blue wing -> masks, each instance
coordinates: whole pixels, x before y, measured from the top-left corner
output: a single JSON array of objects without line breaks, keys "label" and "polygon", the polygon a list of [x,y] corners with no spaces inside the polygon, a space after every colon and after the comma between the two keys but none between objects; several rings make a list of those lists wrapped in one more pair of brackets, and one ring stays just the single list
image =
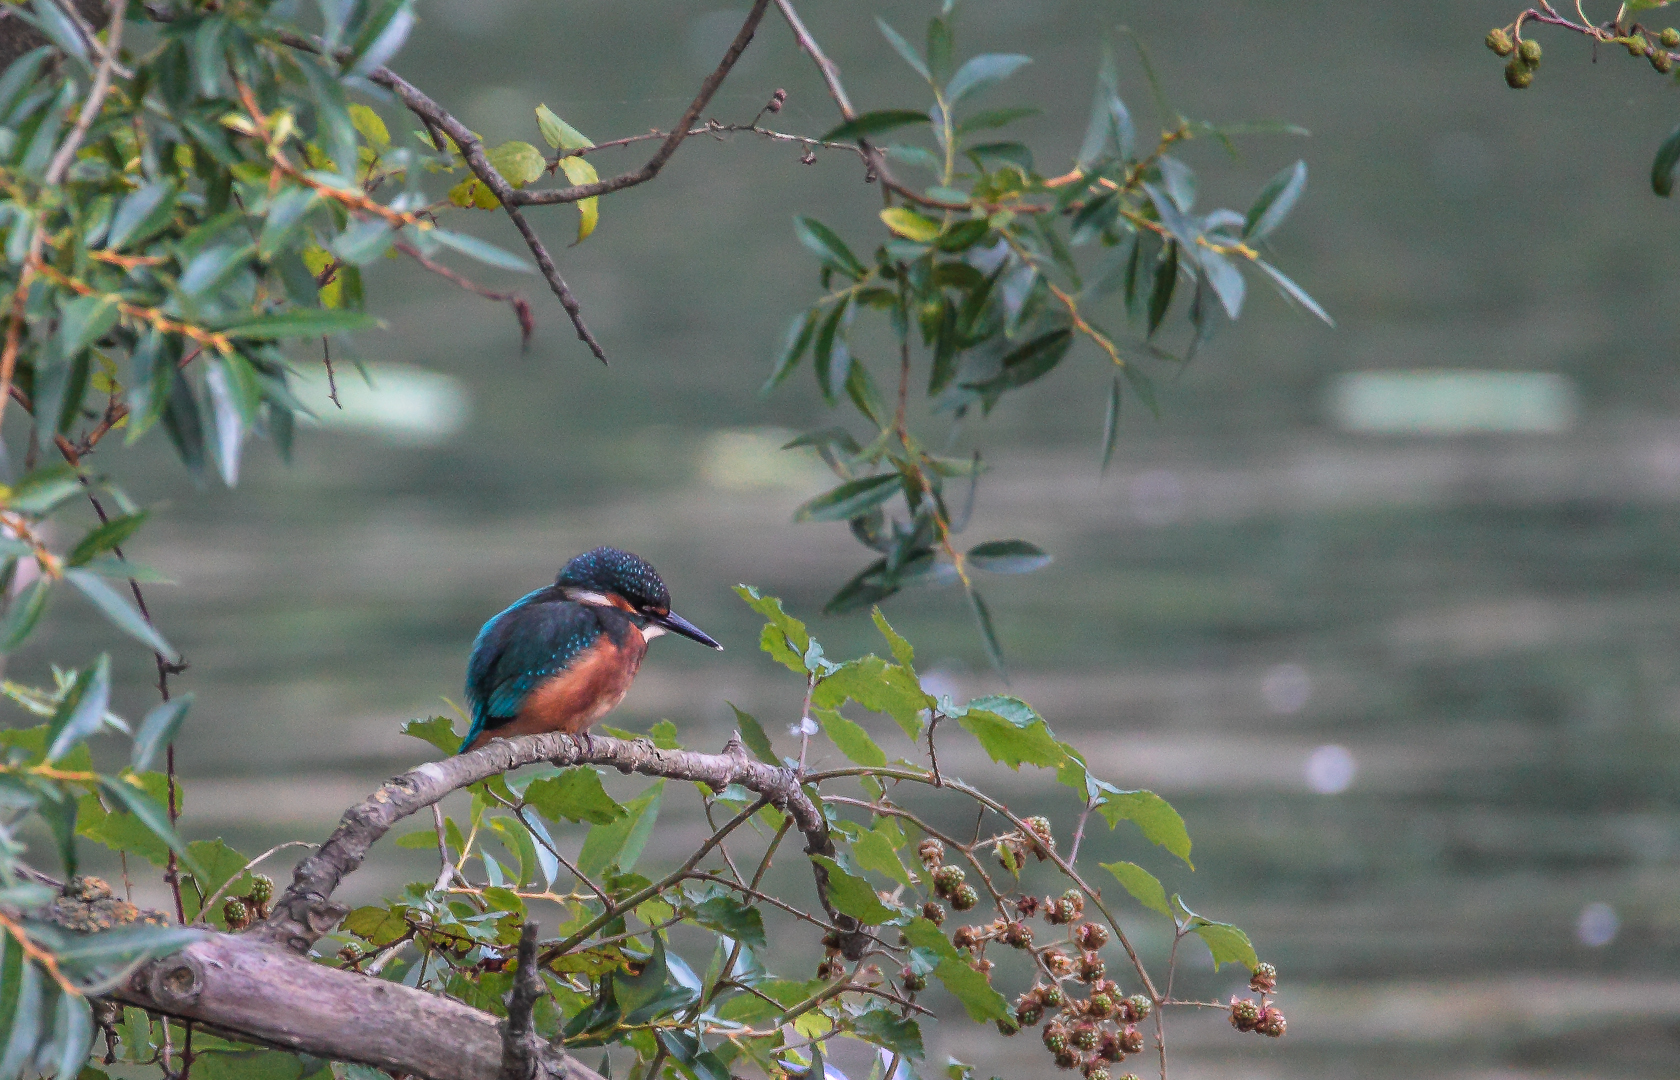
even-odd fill
[{"label": "blue wing", "polygon": [[468,666],[465,692],[471,715],[471,727],[462,744],[463,752],[482,732],[500,727],[516,718],[527,695],[542,681],[562,670],[597,640],[604,630],[595,612],[588,606],[556,598],[549,588],[529,594],[484,624],[476,638]]}]

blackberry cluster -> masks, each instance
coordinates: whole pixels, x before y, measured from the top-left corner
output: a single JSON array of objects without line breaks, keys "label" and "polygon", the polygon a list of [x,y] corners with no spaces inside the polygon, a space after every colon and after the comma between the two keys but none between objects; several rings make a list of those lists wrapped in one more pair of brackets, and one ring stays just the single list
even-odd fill
[{"label": "blackberry cluster", "polygon": [[1277,987],[1277,969],[1269,963],[1261,963],[1254,969],[1250,982],[1250,989],[1261,996],[1259,1000],[1233,996],[1230,1001],[1230,1023],[1239,1031],[1251,1031],[1273,1038],[1281,1038],[1287,1031],[1287,1021],[1283,1014],[1273,1005],[1268,996]]},{"label": "blackberry cluster", "polygon": [[1107,1066],[1144,1050],[1144,1035],[1133,1025],[1150,1014],[1154,1002],[1142,995],[1122,997],[1117,984],[1101,978],[1091,985],[1090,998],[1071,998],[1058,984],[1039,984],[1016,998],[1013,1019],[1020,1028],[1044,1024],[1041,1034],[1044,1046],[1060,1069],[1080,1069],[1088,1080],[1101,1080],[1110,1076]]}]

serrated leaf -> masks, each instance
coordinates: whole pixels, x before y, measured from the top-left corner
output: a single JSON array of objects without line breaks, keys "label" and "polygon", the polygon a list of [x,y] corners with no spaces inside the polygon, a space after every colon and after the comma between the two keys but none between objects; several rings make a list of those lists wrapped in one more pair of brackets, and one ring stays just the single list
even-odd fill
[{"label": "serrated leaf", "polygon": [[1194,915],[1190,921],[1190,929],[1207,944],[1214,962],[1216,972],[1223,963],[1235,963],[1252,972],[1258,965],[1257,956],[1250,940],[1244,931],[1231,924],[1214,922]]},{"label": "serrated leaf", "polygon": [[777,756],[762,726],[756,718],[730,703],[731,708],[736,715],[737,729],[745,746],[762,762],[779,767],[783,764]]},{"label": "serrated leaf", "polygon": [[1017,698],[991,697],[970,702],[965,712],[957,718],[959,725],[974,735],[992,760],[1015,770],[1023,764],[1052,768],[1059,767],[1067,756],[1042,719]]},{"label": "serrated leaf", "polygon": [[887,764],[887,756],[862,727],[833,710],[817,710],[825,733],[847,758],[857,764],[869,767],[881,767]]},{"label": "serrated leaf", "polygon": [[[1279,226],[1289,214],[1303,192],[1307,182],[1307,168],[1304,161],[1299,160],[1274,176],[1261,191],[1245,216],[1242,235],[1245,240],[1256,242],[1262,240]],[[1676,144],[1675,155],[1680,159],[1680,143]]]},{"label": "serrated leaf", "polygon": [[430,744],[446,755],[454,755],[461,747],[462,737],[455,732],[452,720],[444,716],[434,716],[426,719],[416,718],[408,720],[401,729],[402,733],[422,740]]},{"label": "serrated leaf", "polygon": [[913,885],[910,878],[886,833],[874,829],[861,831],[851,845],[852,858],[860,869],[878,872],[906,886]]},{"label": "serrated leaf", "polygon": [[764,949],[767,943],[761,913],[754,907],[748,906],[731,896],[716,896],[698,905],[694,908],[694,920],[703,926],[708,927],[756,949]]},{"label": "serrated leaf", "polygon": [[137,608],[131,604],[98,575],[84,568],[69,568],[64,571],[64,578],[100,610],[113,625],[168,660],[179,660],[179,655],[168,642],[146,619]]},{"label": "serrated leaf", "polygon": [[1112,874],[1134,899],[1147,908],[1171,916],[1163,886],[1153,874],[1134,863],[1123,861],[1099,864]]},{"label": "serrated leaf", "polygon": [[1105,796],[1097,809],[1112,829],[1122,820],[1132,821],[1141,831],[1147,839],[1177,856],[1194,869],[1190,859],[1191,843],[1181,815],[1165,800],[1151,791],[1116,791]]},{"label": "serrated leaf", "polygon": [[143,719],[134,737],[131,758],[132,768],[139,773],[147,771],[158,751],[173,741],[194,699],[193,693],[189,692],[157,705]]},{"label": "serrated leaf", "polygon": [[[885,1048],[907,1060],[920,1061],[925,1057],[922,1033],[916,1019],[901,1017],[886,1008],[873,1008],[854,1018],[853,1025],[856,1032],[870,1042]],[[829,1075],[833,1075],[833,1070],[828,1070]]]},{"label": "serrated leaf", "polygon": [[567,820],[607,825],[626,817],[628,812],[605,792],[595,768],[579,766],[564,770],[558,776],[536,780],[527,787],[524,796],[525,803],[553,821]]},{"label": "serrated leaf", "polygon": [[811,640],[804,623],[788,614],[779,598],[762,594],[754,587],[746,585],[737,585],[734,590],[755,611],[767,620],[769,624],[786,638],[796,652],[802,655],[809,647]]},{"label": "serrated leaf", "polygon": [[816,855],[811,859],[827,870],[828,898],[836,910],[856,918],[862,924],[872,926],[879,925],[897,917],[900,912],[883,904],[867,880],[846,870],[832,857]]},{"label": "serrated leaf", "polygon": [[902,667],[913,674],[914,650],[910,643],[892,627],[878,607],[872,609],[872,619],[878,630],[884,636],[895,659]]}]

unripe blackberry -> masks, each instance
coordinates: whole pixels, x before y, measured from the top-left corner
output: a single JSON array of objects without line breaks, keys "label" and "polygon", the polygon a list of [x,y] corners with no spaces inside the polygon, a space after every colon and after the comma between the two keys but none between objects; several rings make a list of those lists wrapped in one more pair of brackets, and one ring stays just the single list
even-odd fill
[{"label": "unripe blackberry", "polygon": [[1109,1080],[1109,1074],[1106,1068],[1097,1062],[1092,1060],[1086,1064],[1083,1071],[1086,1080]]},{"label": "unripe blackberry", "polygon": [[987,974],[995,968],[995,963],[982,957],[970,960],[970,966],[976,970],[983,974]]},{"label": "unripe blackberry", "polygon": [[1660,43],[1666,48],[1672,49],[1680,46],[1680,31],[1672,27],[1661,30],[1659,37]]},{"label": "unripe blackberry", "polygon": [[1504,69],[1505,77],[1508,86],[1513,89],[1524,89],[1531,85],[1534,77],[1533,69],[1521,61],[1520,57],[1514,56]]},{"label": "unripe blackberry", "polygon": [[1058,1022],[1053,1021],[1044,1027],[1041,1037],[1044,1045],[1052,1054],[1058,1054],[1067,1049],[1067,1029]]},{"label": "unripe blackberry", "polygon": [[1099,1045],[1097,1052],[1098,1056],[1105,1060],[1112,1062],[1117,1062],[1123,1059],[1125,1055],[1121,1047],[1118,1032],[1105,1032]]},{"label": "unripe blackberry", "polygon": [[1487,47],[1501,57],[1509,56],[1515,47],[1510,36],[1503,28],[1496,28],[1489,31],[1484,41]]},{"label": "unripe blackberry", "polygon": [[1286,1020],[1282,1013],[1274,1007],[1267,1006],[1261,1009],[1254,1028],[1258,1033],[1274,1038],[1281,1038],[1286,1032]]},{"label": "unripe blackberry", "polygon": [[1538,42],[1530,39],[1524,39],[1517,44],[1517,53],[1525,63],[1532,67],[1538,67],[1542,54],[1542,48]]},{"label": "unripe blackberry", "polygon": [[1115,1010],[1114,1002],[1108,995],[1100,993],[1094,993],[1086,1003],[1084,1011],[1087,1015],[1100,1019],[1106,1018],[1113,1014]]},{"label": "unripe blackberry", "polygon": [[223,911],[223,917],[230,930],[240,930],[248,926],[251,920],[249,909],[245,902],[238,898],[229,898],[224,902]]},{"label": "unripe blackberry", "polygon": [[1230,1020],[1233,1027],[1240,1031],[1250,1031],[1255,1029],[1259,1022],[1261,1014],[1260,1006],[1251,999],[1232,997],[1230,1008],[1231,1015]]},{"label": "unripe blackberry", "polygon": [[1071,974],[1074,969],[1074,963],[1071,957],[1056,948],[1042,954],[1042,959],[1047,970],[1056,977],[1064,977]]},{"label": "unripe blackberry", "polygon": [[765,107],[768,112],[775,113],[779,113],[784,105],[787,95],[786,90],[778,88],[774,93]]},{"label": "unripe blackberry", "polygon": [[1029,918],[1038,913],[1040,906],[1040,900],[1035,896],[1019,896],[1014,902],[1015,911],[1023,918]]},{"label": "unripe blackberry", "polygon": [[1114,981],[1104,978],[1091,984],[1091,993],[1107,995],[1118,1004],[1122,1000],[1118,986]]},{"label": "unripe blackberry", "polygon": [[337,951],[337,958],[347,963],[355,963],[361,958],[362,952],[359,946],[355,943],[351,941]]},{"label": "unripe blackberry", "polygon": [[1016,1035],[1020,1030],[1022,1026],[1015,1021],[1007,1017],[1000,1017],[994,1022],[997,1029],[1003,1036],[1008,1037]]},{"label": "unripe blackberry", "polygon": [[1626,40],[1626,47],[1630,55],[1637,56],[1645,55],[1648,45],[1647,41],[1641,34],[1635,33]]},{"label": "unripe blackberry", "polygon": [[953,935],[952,939],[954,946],[960,949],[972,949],[978,945],[982,936],[981,928],[968,925],[957,928]]},{"label": "unripe blackberry", "polygon": [[1039,1023],[1043,1015],[1043,1009],[1036,999],[1022,1002],[1017,1004],[1014,1015],[1018,1023],[1024,1026],[1032,1026]]},{"label": "unripe blackberry", "polygon": [[1062,895],[1061,900],[1071,906],[1077,917],[1083,914],[1085,902],[1083,893],[1077,889],[1069,889]]},{"label": "unripe blackberry", "polygon": [[1072,905],[1064,899],[1054,899],[1046,897],[1043,904],[1043,916],[1046,922],[1052,925],[1064,925],[1073,921],[1077,916]]},{"label": "unripe blackberry", "polygon": [[1012,947],[1020,949],[1026,949],[1031,947],[1033,940],[1032,928],[1021,922],[1010,922],[1005,929],[1002,938],[1004,942]]},{"label": "unripe blackberry", "polygon": [[273,898],[275,885],[272,878],[266,875],[259,874],[253,876],[251,886],[248,894],[250,899],[260,905],[265,905]]},{"label": "unripe blackberry", "polygon": [[1119,1036],[1120,1045],[1123,1052],[1128,1053],[1138,1053],[1142,1051],[1144,1046],[1144,1038],[1142,1034],[1136,1027],[1128,1025]]},{"label": "unripe blackberry", "polygon": [[1066,1001],[1062,988],[1058,984],[1037,985],[1033,992],[1039,1001],[1047,1008],[1060,1009]]},{"label": "unripe blackberry", "polygon": [[956,887],[951,894],[950,898],[953,909],[960,911],[966,911],[975,907],[979,901],[979,895],[973,887],[966,884],[961,884]]},{"label": "unripe blackberry", "polygon": [[1054,1061],[1058,1068],[1065,1069],[1073,1069],[1079,1067],[1081,1059],[1077,1052],[1071,1049],[1065,1049],[1054,1054]]},{"label": "unripe blackberry", "polygon": [[1105,970],[1105,963],[1100,954],[1093,951],[1087,951],[1080,956],[1078,974],[1080,981],[1087,983],[1092,983],[1102,978]]},{"label": "unripe blackberry", "polygon": [[1139,1080],[1136,1074],[1127,1073],[1117,1079],[1119,1080]]},{"label": "unripe blackberry", "polygon": [[1081,1051],[1090,1051],[1096,1049],[1100,1040],[1100,1033],[1095,1025],[1088,1023],[1080,1023],[1074,1027],[1069,1037],[1070,1044]]},{"label": "unripe blackberry", "polygon": [[917,849],[918,855],[925,868],[931,872],[943,862],[945,848],[942,842],[933,838],[928,838],[921,841]]},{"label": "unripe blackberry", "polygon": [[837,958],[827,958],[818,964],[816,971],[816,977],[825,981],[829,981],[840,977],[844,969],[843,961]]},{"label": "unripe blackberry", "polygon": [[936,902],[930,900],[923,904],[921,915],[936,926],[942,925],[947,916],[944,907]]},{"label": "unripe blackberry", "polygon": [[1275,990],[1277,983],[1277,970],[1271,963],[1261,963],[1254,969],[1250,982],[1250,989],[1256,992],[1264,994],[1270,993]]},{"label": "unripe blackberry", "polygon": [[962,868],[949,864],[937,867],[932,873],[932,878],[935,890],[939,895],[948,897],[964,882],[965,876]]},{"label": "unripe blackberry", "polygon": [[1042,816],[1034,816],[1023,820],[1030,835],[1027,839],[1032,843],[1034,852],[1040,861],[1046,861],[1056,845],[1049,819]]},{"label": "unripe blackberry", "polygon": [[1075,939],[1082,949],[1089,950],[1101,949],[1108,941],[1109,933],[1106,927],[1096,923],[1083,923],[1076,930]]},{"label": "unripe blackberry", "polygon": [[1153,1003],[1150,998],[1142,994],[1137,994],[1128,998],[1127,1002],[1137,1020],[1145,1019],[1152,1013]]},{"label": "unripe blackberry", "polygon": [[907,993],[915,993],[924,990],[927,984],[926,976],[913,970],[909,966],[901,970],[899,980],[902,987]]},{"label": "unripe blackberry", "polygon": [[1674,64],[1673,56],[1665,50],[1660,49],[1652,52],[1649,57],[1649,61],[1654,69],[1661,73],[1667,74],[1673,70]]}]

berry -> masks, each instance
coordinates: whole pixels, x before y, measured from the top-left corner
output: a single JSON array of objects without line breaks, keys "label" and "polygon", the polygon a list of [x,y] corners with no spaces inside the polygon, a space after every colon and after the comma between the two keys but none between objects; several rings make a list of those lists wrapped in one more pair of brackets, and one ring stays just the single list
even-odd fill
[{"label": "berry", "polygon": [[1069,1038],[1070,1044],[1080,1050],[1089,1051],[1096,1049],[1100,1040],[1099,1032],[1095,1025],[1087,1023],[1079,1023],[1073,1030]]},{"label": "berry", "polygon": [[953,944],[960,949],[971,949],[977,946],[982,939],[983,932],[981,928],[973,926],[962,926],[955,931],[952,938]]},{"label": "berry", "polygon": [[768,112],[775,113],[780,112],[787,97],[786,90],[778,88],[774,93],[765,107]]},{"label": "berry", "polygon": [[1035,999],[1028,1002],[1023,1002],[1016,1004],[1015,1017],[1018,1023],[1023,1026],[1032,1026],[1038,1024],[1042,1018],[1043,1012],[1042,1006]]},{"label": "berry", "polygon": [[1106,1068],[1094,1061],[1087,1063],[1083,1069],[1086,1080],[1109,1080],[1109,1074]]},{"label": "berry", "polygon": [[927,838],[920,842],[917,849],[918,855],[923,864],[930,872],[940,865],[944,856],[945,848],[942,842],[933,838]]},{"label": "berry", "polygon": [[1021,1025],[1006,1017],[1000,1017],[995,1022],[996,1028],[1003,1036],[1008,1037],[1016,1034],[1021,1030]]},{"label": "berry", "polygon": [[1083,923],[1076,930],[1075,939],[1083,950],[1094,950],[1102,948],[1108,942],[1109,936],[1107,928],[1097,923]]},{"label": "berry", "polygon": [[965,911],[973,908],[979,903],[979,895],[973,887],[966,884],[961,884],[956,887],[952,893],[950,899],[953,908],[959,911]]},{"label": "berry", "polygon": [[1082,892],[1076,889],[1069,889],[1062,895],[1061,900],[1071,906],[1077,916],[1083,914],[1084,906],[1084,897]]},{"label": "berry", "polygon": [[1230,1006],[1231,1016],[1230,1021],[1233,1027],[1240,1031],[1250,1031],[1255,1029],[1259,1022],[1261,1014],[1260,1006],[1250,999],[1233,997]]},{"label": "berry", "polygon": [[954,865],[948,864],[937,867],[932,873],[932,878],[935,890],[939,895],[949,897],[964,881],[965,875],[962,869]]},{"label": "berry", "polygon": [[1659,38],[1662,45],[1666,48],[1672,49],[1680,46],[1680,31],[1672,27],[1663,29],[1660,33]]},{"label": "berry", "polygon": [[1041,956],[1046,969],[1053,975],[1059,977],[1065,977],[1073,972],[1074,966],[1072,959],[1066,954],[1057,949],[1051,949]]},{"label": "berry", "polygon": [[1081,1061],[1079,1055],[1071,1049],[1065,1049],[1055,1053],[1054,1060],[1058,1068],[1071,1069],[1078,1067]]},{"label": "berry", "polygon": [[250,923],[251,919],[249,908],[244,901],[238,898],[230,898],[225,901],[223,908],[223,916],[228,927],[232,930],[239,930],[245,928]]},{"label": "berry", "polygon": [[1113,1014],[1115,1008],[1113,1000],[1107,994],[1093,993],[1092,997],[1086,1002],[1084,1010],[1086,1014],[1099,1019],[1103,1019]]},{"label": "berry", "polygon": [[1260,1010],[1254,1029],[1261,1034],[1274,1038],[1281,1038],[1286,1032],[1286,1020],[1282,1013],[1274,1007],[1267,1006]]},{"label": "berry", "polygon": [[1015,911],[1023,918],[1029,918],[1036,914],[1040,907],[1040,900],[1035,896],[1029,896],[1018,897],[1014,902]]},{"label": "berry", "polygon": [[1275,990],[1277,983],[1277,972],[1275,967],[1268,963],[1260,963],[1254,970],[1250,983],[1250,989],[1259,993],[1270,993]]},{"label": "berry", "polygon": [[1049,820],[1041,815],[1023,819],[1029,835],[1027,839],[1032,843],[1034,853],[1041,862],[1049,859],[1049,853],[1055,849],[1055,841]]},{"label": "berry", "polygon": [[1512,53],[1514,46],[1510,36],[1503,28],[1496,28],[1489,31],[1484,41],[1487,47],[1501,57],[1508,56]]},{"label": "berry", "polygon": [[840,936],[837,931],[830,930],[825,933],[822,939],[822,944],[826,950],[833,951],[839,950],[841,945]]},{"label": "berry", "polygon": [[925,989],[927,984],[926,976],[913,970],[909,967],[904,967],[900,974],[900,984],[906,992],[915,993]]},{"label": "berry", "polygon": [[273,898],[275,885],[272,878],[266,875],[253,875],[251,887],[248,894],[250,899],[260,905],[265,905]]},{"label": "berry", "polygon": [[1118,1034],[1113,1032],[1105,1032],[1097,1051],[1099,1057],[1107,1061],[1118,1062],[1124,1058],[1124,1052],[1121,1047]]},{"label": "berry", "polygon": [[1539,65],[1542,54],[1542,48],[1537,41],[1525,39],[1517,43],[1517,53],[1528,66],[1535,67]]},{"label": "berry", "polygon": [[1065,1027],[1058,1022],[1052,1021],[1043,1030],[1041,1038],[1046,1048],[1053,1054],[1059,1054],[1067,1049],[1067,1032]]},{"label": "berry", "polygon": [[1625,40],[1625,46],[1631,56],[1640,56],[1645,54],[1647,47],[1647,40],[1640,34],[1635,33]]},{"label": "berry", "polygon": [[1004,931],[1002,940],[1013,948],[1026,949],[1032,947],[1033,935],[1030,926],[1020,922],[1013,922],[1008,924]]},{"label": "berry", "polygon": [[1523,63],[1519,57],[1514,56],[1505,68],[1505,79],[1509,87],[1513,89],[1524,89],[1531,85],[1534,77],[1533,69]]},{"label": "berry", "polygon": [[1144,1046],[1144,1038],[1142,1034],[1136,1027],[1128,1025],[1120,1035],[1120,1045],[1123,1052],[1128,1053],[1138,1053],[1142,1051]]},{"label": "berry", "polygon": [[995,968],[995,964],[991,961],[984,958],[970,960],[970,966],[983,974],[987,974]]},{"label": "berry", "polygon": [[1055,984],[1036,986],[1033,992],[1039,1001],[1047,1008],[1060,1008],[1065,1002],[1065,996],[1060,986]]},{"label": "berry", "polygon": [[1080,956],[1078,975],[1081,982],[1092,983],[1102,978],[1105,970],[1105,964],[1101,955],[1093,951],[1087,951]]},{"label": "berry", "polygon": [[942,925],[947,916],[944,907],[936,902],[930,900],[923,905],[921,915],[936,926]]},{"label": "berry", "polygon": [[1146,1019],[1152,1012],[1153,1004],[1150,998],[1141,994],[1128,997],[1127,1002],[1134,1017],[1138,1020]]},{"label": "berry", "polygon": [[1674,57],[1665,50],[1656,50],[1650,54],[1649,60],[1653,68],[1659,72],[1666,74],[1673,70],[1674,64]]}]

